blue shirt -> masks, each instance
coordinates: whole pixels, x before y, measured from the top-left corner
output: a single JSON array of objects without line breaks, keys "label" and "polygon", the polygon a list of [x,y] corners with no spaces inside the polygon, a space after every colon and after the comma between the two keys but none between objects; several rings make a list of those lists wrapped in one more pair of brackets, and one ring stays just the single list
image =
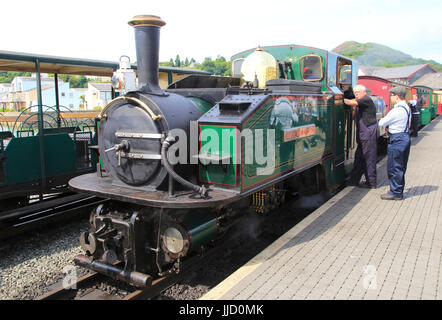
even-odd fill
[{"label": "blue shirt", "polygon": [[403,132],[409,132],[409,128],[406,128],[407,124],[410,125],[411,121],[411,111],[405,101],[400,101],[395,105],[393,109],[391,109],[385,117],[379,120],[379,126],[384,127],[389,126],[388,131],[393,134]]}]

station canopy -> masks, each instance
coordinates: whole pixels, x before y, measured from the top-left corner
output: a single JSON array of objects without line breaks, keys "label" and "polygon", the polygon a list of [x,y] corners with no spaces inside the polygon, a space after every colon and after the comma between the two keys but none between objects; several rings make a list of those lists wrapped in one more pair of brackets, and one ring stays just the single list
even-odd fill
[{"label": "station canopy", "polygon": [[[0,71],[36,72],[36,62],[38,61],[40,65],[40,72],[52,74],[66,74],[104,76],[111,77],[114,71],[119,68],[119,62],[105,61],[88,59],[61,57],[28,53],[5,51],[0,51]],[[159,72],[183,74],[208,74],[207,72],[200,70],[171,67],[159,66]],[[132,64],[132,67],[135,71],[137,68],[136,64]]]}]

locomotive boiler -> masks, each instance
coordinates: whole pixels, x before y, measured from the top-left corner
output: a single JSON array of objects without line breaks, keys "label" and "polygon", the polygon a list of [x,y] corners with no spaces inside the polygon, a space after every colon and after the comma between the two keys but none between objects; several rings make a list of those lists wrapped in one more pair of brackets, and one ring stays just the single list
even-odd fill
[{"label": "locomotive boiler", "polygon": [[122,95],[111,101],[99,114],[98,146],[104,170],[74,178],[69,184],[74,191],[112,199],[91,213],[91,231],[82,233],[80,237],[81,246],[86,254],[74,258],[77,264],[141,287],[149,286],[153,278],[179,271],[182,259],[209,244],[232,225],[237,217],[249,209],[259,214],[267,212],[281,204],[289,192],[317,191],[322,188],[332,190],[344,181],[347,166],[351,164],[354,148],[354,123],[352,113],[345,110],[343,103],[344,91],[356,83],[357,66],[353,60],[323,50],[295,45],[255,48],[239,53],[232,58],[232,77],[191,75],[172,84],[165,91],[158,84],[159,33],[165,22],[157,16],[135,16],[129,23],[135,31],[138,72],[138,87],[126,86]]}]

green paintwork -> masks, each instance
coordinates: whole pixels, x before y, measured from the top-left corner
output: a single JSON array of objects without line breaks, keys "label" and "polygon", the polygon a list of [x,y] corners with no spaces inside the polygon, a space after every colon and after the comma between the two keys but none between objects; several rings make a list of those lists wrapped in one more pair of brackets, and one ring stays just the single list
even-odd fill
[{"label": "green paintwork", "polygon": [[[229,156],[231,160],[229,164],[216,164],[200,165],[199,179],[203,182],[212,183],[230,186],[236,186],[237,182],[236,147],[236,126],[207,125],[200,125],[200,133],[202,138],[201,142],[200,153],[207,153],[213,156]],[[212,141],[209,137],[216,137],[219,139]]]},{"label": "green paintwork", "polygon": [[[321,97],[289,96],[272,96],[263,106],[259,108],[255,114],[243,124],[243,129],[250,129],[253,133],[254,139],[253,148],[253,154],[256,155],[257,149],[263,145],[263,150],[268,150],[267,141],[267,135],[265,130],[261,140],[256,134],[256,130],[269,128],[274,130],[275,134],[275,154],[274,167],[267,164],[258,164],[255,155],[253,163],[249,164],[245,163],[244,155],[241,175],[242,179],[242,189],[248,189],[294,169],[301,167],[307,163],[313,161],[319,161],[324,153],[331,152],[330,128],[325,124],[330,123],[331,112],[328,109],[327,101]],[[305,127],[311,125],[315,126],[315,134],[304,138],[284,142],[284,133],[294,128]],[[296,109],[297,113],[294,118],[288,116],[295,114],[291,109]],[[262,171],[268,166],[268,170]]]},{"label": "green paintwork", "polygon": [[[4,162],[4,167],[6,174],[6,181],[1,185],[8,185],[41,179],[41,169],[39,145],[39,136],[30,136],[32,137],[12,138],[5,149],[6,160]],[[47,177],[52,177],[64,174],[75,172],[76,168],[75,163],[76,158],[75,154],[74,143],[70,137],[66,134],[44,135],[44,152],[46,173]]]},{"label": "green paintwork", "polygon": [[189,97],[188,99],[193,102],[198,110],[203,114],[210,110],[213,106],[204,100],[197,98],[193,97]]},{"label": "green paintwork", "polygon": [[423,98],[425,102],[424,103],[421,107],[420,111],[421,111],[421,119],[420,123],[423,127],[424,126],[430,123],[431,121],[435,116],[435,109],[433,112],[433,98],[432,89],[428,87],[422,86],[416,86],[417,93],[419,98]]},{"label": "green paintwork", "polygon": [[185,225],[192,239],[192,246],[191,250],[197,250],[203,245],[214,239],[217,233],[217,218],[211,217],[209,213],[205,211],[192,211],[179,218],[183,221],[181,225]]},{"label": "green paintwork", "polygon": [[[5,174],[5,180],[0,182],[0,187],[10,187],[15,184],[24,183],[29,183],[32,181],[38,181],[42,178],[41,173],[40,152],[40,136],[31,136],[29,137],[12,138],[5,148],[3,154],[6,158],[3,162],[3,166]],[[44,142],[44,148],[43,153],[45,161],[45,165],[46,175],[48,179],[64,176],[74,175],[92,170],[94,170],[97,162],[96,156],[92,156],[91,161],[91,167],[81,168],[77,168],[76,142],[72,140],[67,133],[61,133],[57,134],[48,134],[43,136]],[[94,137],[91,143],[94,143]]]},{"label": "green paintwork", "polygon": [[421,107],[420,112],[421,112],[421,116],[420,118],[422,127],[430,123],[431,121],[431,111],[429,107]]},{"label": "green paintwork", "polygon": [[[346,132],[345,111],[342,104],[335,105],[333,96],[328,94],[306,95],[269,95],[262,104],[257,106],[252,115],[241,124],[241,158],[238,166],[229,165],[224,167],[225,172],[220,165],[211,164],[207,166],[200,165],[200,181],[230,186],[237,186],[244,192],[284,175],[296,171],[301,171],[310,166],[322,164],[326,172],[328,186],[332,188],[341,183],[345,178],[345,142]],[[226,137],[230,136],[230,141],[234,141],[233,126],[217,124],[218,119],[214,118],[214,125],[200,124],[200,131],[207,136],[211,134],[207,130],[215,131],[220,140],[216,145],[220,147],[216,155],[234,154],[233,142],[228,152],[223,152],[221,146],[226,144]],[[268,133],[267,129],[274,129],[275,145],[275,157],[273,161],[267,158],[269,154]],[[256,154],[262,154],[266,162],[259,164]],[[205,153],[207,148],[207,141],[202,141],[201,153]],[[240,168],[240,177],[235,180],[237,174],[235,167]],[[252,154],[251,162],[247,155]],[[249,131],[252,135],[244,134]],[[252,145],[252,149],[247,148]]]},{"label": "green paintwork", "polygon": [[[255,161],[251,164],[246,164],[243,155],[242,162],[241,181],[243,190],[258,186],[263,183],[280,176],[316,163],[321,163],[323,159],[334,155],[333,162],[334,166],[338,165],[338,169],[332,174],[339,180],[345,178],[345,168],[343,164],[345,157],[344,153],[345,133],[345,113],[342,106],[334,106],[331,96],[321,95],[311,96],[274,96],[269,100],[243,125],[243,129],[251,129],[255,137],[254,154],[257,146],[263,145],[263,150],[268,150],[267,143],[267,138],[265,134],[262,141],[256,139],[256,130],[269,128],[275,130],[275,159],[274,166],[258,174],[258,168],[265,169],[267,164],[259,164]],[[289,141],[284,141],[284,132],[300,130],[314,126],[314,134]],[[296,110],[296,115],[294,121],[287,121],[287,116],[291,108]],[[331,186],[335,184],[334,179],[330,179]],[[279,118],[283,121],[274,121]],[[334,116],[337,121],[332,121]]]}]

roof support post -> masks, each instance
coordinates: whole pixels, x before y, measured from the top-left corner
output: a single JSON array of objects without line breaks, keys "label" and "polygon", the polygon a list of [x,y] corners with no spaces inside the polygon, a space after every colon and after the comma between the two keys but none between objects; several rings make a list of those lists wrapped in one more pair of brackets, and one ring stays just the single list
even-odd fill
[{"label": "roof support post", "polygon": [[40,63],[39,59],[35,59],[36,75],[37,88],[38,110],[38,127],[39,145],[40,157],[41,179],[40,194],[39,196],[40,200],[43,200],[43,193],[46,188],[46,167],[45,163],[44,140],[44,134],[43,130],[44,126],[43,119],[43,108],[42,99],[41,84]]},{"label": "roof support post", "polygon": [[173,81],[173,76],[172,71],[169,71],[167,72],[168,76],[168,84],[170,85]]},{"label": "roof support post", "polygon": [[54,75],[55,87],[55,99],[56,103],[57,123],[58,128],[62,127],[61,126],[60,110],[59,101],[59,95],[58,78],[58,74],[55,73]]}]

